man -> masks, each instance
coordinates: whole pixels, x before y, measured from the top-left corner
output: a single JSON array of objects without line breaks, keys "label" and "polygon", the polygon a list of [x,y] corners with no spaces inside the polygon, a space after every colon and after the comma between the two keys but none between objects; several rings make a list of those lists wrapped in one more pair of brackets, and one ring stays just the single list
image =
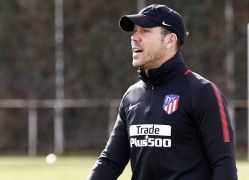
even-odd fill
[{"label": "man", "polygon": [[166,6],[153,4],[143,9],[137,14],[123,16],[120,20],[120,26],[123,31],[134,31],[131,37],[132,55],[133,59],[132,63],[134,67],[138,68],[139,77],[141,80],[129,88],[125,94],[121,102],[115,126],[104,150],[97,161],[88,178],[90,180],[115,180],[121,174],[130,159],[133,180],[233,180],[237,179],[237,171],[235,162],[233,133],[225,101],[221,93],[213,83],[205,79],[199,75],[187,69],[179,49],[184,42],[186,37],[186,32],[183,20],[180,14]]}]

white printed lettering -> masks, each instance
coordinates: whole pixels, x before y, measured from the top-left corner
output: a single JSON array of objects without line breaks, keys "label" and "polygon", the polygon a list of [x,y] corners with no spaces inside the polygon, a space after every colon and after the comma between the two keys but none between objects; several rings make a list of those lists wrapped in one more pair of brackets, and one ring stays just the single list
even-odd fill
[{"label": "white printed lettering", "polygon": [[156,138],[140,139],[135,138],[131,138],[130,141],[130,146],[133,147],[148,147],[146,146],[151,147],[171,147],[171,139],[166,139]]},{"label": "white printed lettering", "polygon": [[144,124],[140,125],[131,125],[130,128],[130,136],[146,135],[150,135],[165,136],[171,136],[171,126],[167,125],[163,125],[147,124]]}]

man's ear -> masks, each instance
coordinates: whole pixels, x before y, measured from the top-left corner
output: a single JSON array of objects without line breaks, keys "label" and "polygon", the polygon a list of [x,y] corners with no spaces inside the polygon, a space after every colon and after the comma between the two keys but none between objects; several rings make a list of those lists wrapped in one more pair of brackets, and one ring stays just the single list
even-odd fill
[{"label": "man's ear", "polygon": [[167,48],[167,49],[172,47],[176,45],[177,41],[177,37],[175,33],[171,33],[166,36],[165,37],[165,48]]}]

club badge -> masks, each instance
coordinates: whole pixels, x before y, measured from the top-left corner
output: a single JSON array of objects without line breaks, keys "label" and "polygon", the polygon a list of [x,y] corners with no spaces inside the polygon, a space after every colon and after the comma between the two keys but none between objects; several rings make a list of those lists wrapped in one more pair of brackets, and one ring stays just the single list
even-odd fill
[{"label": "club badge", "polygon": [[168,94],[170,95],[166,95],[164,101],[163,108],[165,112],[169,115],[176,111],[178,109],[178,105],[180,97],[180,96],[173,94]]}]

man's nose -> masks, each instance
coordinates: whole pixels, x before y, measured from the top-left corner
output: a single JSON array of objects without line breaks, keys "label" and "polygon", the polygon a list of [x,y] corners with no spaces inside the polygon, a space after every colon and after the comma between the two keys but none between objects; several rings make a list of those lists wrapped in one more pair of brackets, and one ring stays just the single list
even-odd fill
[{"label": "man's nose", "polygon": [[133,32],[135,33],[131,36],[131,41],[140,41],[141,39],[138,33],[137,32]]}]

